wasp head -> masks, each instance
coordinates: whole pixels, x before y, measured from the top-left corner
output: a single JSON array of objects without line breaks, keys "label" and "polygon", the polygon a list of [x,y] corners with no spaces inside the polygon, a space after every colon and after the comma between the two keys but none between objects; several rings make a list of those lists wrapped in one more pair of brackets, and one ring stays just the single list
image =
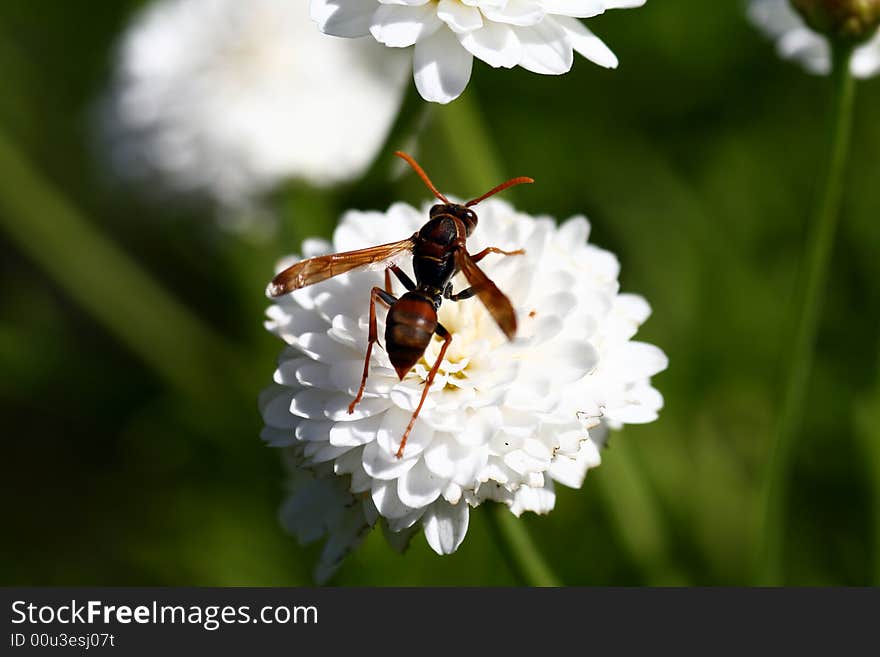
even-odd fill
[{"label": "wasp head", "polygon": [[445,203],[432,206],[429,217],[433,218],[442,215],[450,215],[462,221],[466,229],[467,236],[470,236],[478,223],[478,217],[474,211],[463,205],[451,203]]}]

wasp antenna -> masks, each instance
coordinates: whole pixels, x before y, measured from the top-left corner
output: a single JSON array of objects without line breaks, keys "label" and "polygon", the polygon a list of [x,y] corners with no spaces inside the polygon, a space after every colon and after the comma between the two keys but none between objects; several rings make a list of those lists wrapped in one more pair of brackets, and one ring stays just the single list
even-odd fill
[{"label": "wasp antenna", "polygon": [[394,154],[407,162],[420,177],[426,185],[433,193],[436,197],[446,203],[450,203],[446,197],[438,191],[425,172],[417,162],[409,155],[401,151],[396,151]]},{"label": "wasp antenna", "polygon": [[527,177],[516,177],[505,182],[497,186],[479,197],[465,203],[466,208],[477,204],[485,199],[510,187],[521,184],[529,183],[534,183],[534,179]]}]

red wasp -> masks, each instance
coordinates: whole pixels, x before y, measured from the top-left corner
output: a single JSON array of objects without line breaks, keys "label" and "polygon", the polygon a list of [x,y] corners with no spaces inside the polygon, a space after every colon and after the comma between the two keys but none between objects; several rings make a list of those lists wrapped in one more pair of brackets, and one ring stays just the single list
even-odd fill
[{"label": "red wasp", "polygon": [[[438,356],[429,373],[419,402],[402,437],[396,456],[402,458],[405,445],[452,339],[450,332],[439,323],[437,312],[444,298],[457,302],[477,295],[509,340],[516,334],[516,317],[510,301],[476,264],[490,253],[509,255],[523,254],[524,250],[508,251],[489,246],[473,256],[466,249],[466,238],[472,234],[478,222],[477,215],[470,207],[511,186],[535,181],[527,177],[513,178],[463,205],[451,202],[439,192],[416,161],[405,153],[395,152],[411,166],[441,203],[431,207],[428,222],[417,232],[404,240],[353,251],[311,258],[297,263],[281,272],[272,280],[267,289],[268,295],[276,297],[360,267],[392,260],[406,252],[412,252],[415,282],[392,261],[385,268],[385,288],[372,287],[369,312],[369,338],[359,391],[347,410],[351,414],[362,398],[366,384],[373,345],[378,342],[375,304],[378,299],[388,306],[385,335],[386,351],[401,381],[423,355],[434,334],[444,341]],[[450,280],[460,271],[466,276],[470,286],[454,294]],[[408,291],[399,299],[392,295],[390,272],[394,274]]]}]

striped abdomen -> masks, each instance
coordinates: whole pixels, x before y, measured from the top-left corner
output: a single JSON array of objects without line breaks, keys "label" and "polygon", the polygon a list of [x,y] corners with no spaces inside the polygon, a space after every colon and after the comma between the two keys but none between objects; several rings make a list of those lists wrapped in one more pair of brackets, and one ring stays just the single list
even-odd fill
[{"label": "striped abdomen", "polygon": [[415,292],[406,292],[389,310],[386,322],[385,339],[387,353],[400,379],[404,377],[422,356],[431,340],[437,325],[437,315],[433,304],[427,297]]}]

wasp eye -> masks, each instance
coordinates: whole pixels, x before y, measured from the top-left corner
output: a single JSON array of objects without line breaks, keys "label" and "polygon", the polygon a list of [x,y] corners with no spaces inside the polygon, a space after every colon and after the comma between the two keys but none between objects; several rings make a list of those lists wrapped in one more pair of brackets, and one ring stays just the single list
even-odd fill
[{"label": "wasp eye", "polygon": [[445,206],[440,204],[438,204],[431,207],[429,214],[430,217],[434,217],[442,212]]}]

